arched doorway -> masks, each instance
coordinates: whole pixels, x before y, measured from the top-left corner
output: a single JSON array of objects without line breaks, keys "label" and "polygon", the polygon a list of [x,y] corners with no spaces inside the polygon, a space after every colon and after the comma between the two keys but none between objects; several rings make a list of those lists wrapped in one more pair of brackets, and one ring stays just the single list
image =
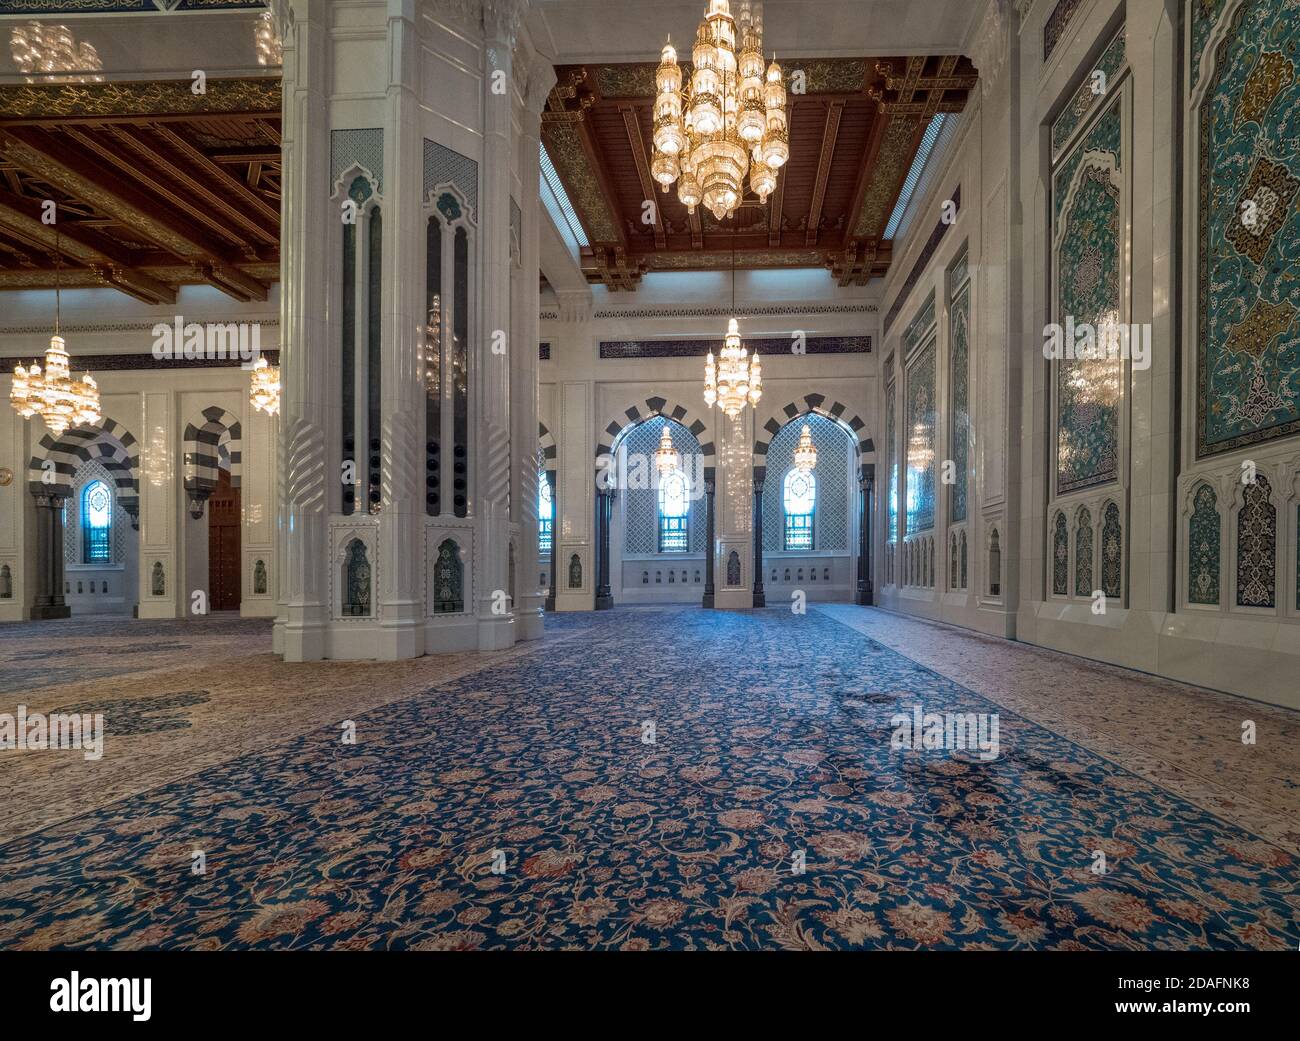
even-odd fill
[{"label": "arched doorway", "polygon": [[240,489],[232,484],[229,469],[221,469],[208,505],[208,586],[210,611],[238,611],[241,600],[241,512]]},{"label": "arched doorway", "polygon": [[[708,543],[703,450],[697,438],[685,425],[662,414],[639,421],[622,431],[615,445],[615,497],[611,519],[611,591],[617,603],[700,603],[704,592]],[[666,430],[678,462],[671,471],[660,471],[656,456]]]},{"label": "arched doorway", "polygon": [[[28,486],[35,503],[36,579],[28,612],[32,619],[65,618],[72,613],[74,602],[79,613],[90,611],[134,611],[138,603],[138,562],[132,555],[138,546],[139,474],[137,442],[130,432],[107,416],[97,424],[70,428],[57,437],[45,433],[29,463]],[[80,525],[83,517],[96,520],[89,538],[94,547],[93,560],[83,559],[87,538]],[[71,565],[89,564],[93,572],[76,575],[68,570]],[[94,502],[82,502],[82,494],[89,494]]]},{"label": "arched doorway", "polygon": [[[851,602],[856,594],[857,510],[858,483],[855,465],[855,445],[849,434],[834,420],[813,412],[792,418],[777,431],[767,448],[761,511],[761,545],[765,596],[785,603],[797,589],[802,591],[809,600]],[[815,466],[806,473],[794,463],[795,450],[806,427],[817,453]]]}]

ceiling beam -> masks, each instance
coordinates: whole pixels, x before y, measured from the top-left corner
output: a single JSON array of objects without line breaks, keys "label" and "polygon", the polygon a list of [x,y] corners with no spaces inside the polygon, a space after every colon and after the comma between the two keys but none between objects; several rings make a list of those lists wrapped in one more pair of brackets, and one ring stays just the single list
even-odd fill
[{"label": "ceiling beam", "polygon": [[666,237],[661,209],[655,196],[655,183],[652,178],[641,134],[641,128],[636,107],[624,104],[619,106],[635,161],[640,182],[645,200],[652,203],[651,209],[656,247],[661,250],[666,248]]},{"label": "ceiling beam", "polygon": [[817,244],[818,234],[834,150],[839,128],[845,105],[845,101],[834,101],[828,106],[818,166],[807,224],[805,245],[812,246]]},{"label": "ceiling beam", "polygon": [[[126,148],[112,148],[99,138],[80,129],[70,129],[66,131],[69,138],[78,143],[87,154],[94,154],[117,169],[125,177],[144,182],[147,190],[158,193],[176,212],[187,213],[210,231],[229,240],[246,254],[244,259],[256,259],[245,237],[241,237],[230,225],[230,208],[222,204],[192,178],[159,156],[136,138],[131,128],[113,127],[108,133]],[[133,160],[128,151],[135,151],[138,157],[154,165],[161,176],[151,178],[137,159]],[[227,247],[210,240],[211,244],[205,252],[221,256]],[[219,210],[228,211],[223,219]]]},{"label": "ceiling beam", "polygon": [[69,222],[53,226],[45,224],[41,219],[41,202],[0,190],[0,225],[12,235],[50,254],[58,254],[81,266],[101,272],[107,283],[121,287],[132,296],[150,304],[175,302],[175,292],[170,286],[134,269],[128,252],[102,235]]},{"label": "ceiling beam", "polygon": [[[160,206],[142,191],[119,176],[87,163],[86,159],[57,142],[34,138],[30,132],[0,127],[0,153],[21,168],[31,171],[56,188],[90,204],[122,225],[132,229],[189,262],[215,269],[231,269],[238,258],[178,214],[156,215]],[[265,287],[242,272],[212,283],[238,300],[265,299]],[[250,293],[252,287],[240,285],[249,280],[259,287]]]},{"label": "ceiling beam", "polygon": [[[209,161],[201,151],[167,126],[158,124],[149,128],[197,167],[206,173],[213,183],[209,185],[198,181],[150,146],[135,128],[119,128],[116,133],[144,156],[176,173],[176,177],[206,200],[225,211],[265,244],[278,245],[278,235],[274,231],[279,219],[279,212],[270,206],[239,179],[232,176],[218,164]],[[227,201],[226,192],[235,195],[242,204],[260,217],[260,221],[250,216],[246,209]]]}]

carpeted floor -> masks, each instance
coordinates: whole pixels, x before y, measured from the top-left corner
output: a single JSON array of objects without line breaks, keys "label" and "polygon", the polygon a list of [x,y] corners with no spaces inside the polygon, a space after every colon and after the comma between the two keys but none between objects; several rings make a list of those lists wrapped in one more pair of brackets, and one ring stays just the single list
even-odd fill
[{"label": "carpeted floor", "polygon": [[[741,614],[666,607],[547,617],[547,639],[503,654],[429,658],[407,663],[283,665],[270,654],[269,625],[235,620],[167,623],[79,621],[0,628],[0,710],[101,707],[109,730],[104,759],[87,764],[78,753],[1,752],[0,947],[555,948],[1295,948],[1300,941],[1300,873],[1296,831],[1298,714],[869,610],[835,606],[797,616],[780,609]],[[951,752],[891,750],[892,716],[920,703],[927,712],[998,713],[1001,755],[989,763]],[[1257,720],[1260,743],[1240,752],[1240,719]],[[356,721],[357,744],[339,741],[343,719]],[[196,850],[206,858],[206,874],[191,872]]]}]

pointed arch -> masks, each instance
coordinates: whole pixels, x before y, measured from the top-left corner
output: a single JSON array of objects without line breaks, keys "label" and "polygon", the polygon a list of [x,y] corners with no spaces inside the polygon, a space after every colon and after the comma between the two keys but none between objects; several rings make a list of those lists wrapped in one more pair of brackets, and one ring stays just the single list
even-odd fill
[{"label": "pointed arch", "polygon": [[190,502],[190,515],[196,519],[202,518],[206,502],[217,486],[219,469],[228,468],[232,487],[239,487],[242,467],[242,428],[238,419],[219,406],[213,405],[204,409],[187,424],[183,437],[183,484]]},{"label": "pointed arch", "polygon": [[798,400],[789,402],[771,413],[759,429],[753,446],[754,464],[754,480],[760,481],[766,478],[766,457],[772,441],[783,427],[805,415],[815,413],[839,424],[853,440],[858,452],[859,474],[865,473],[869,455],[874,459],[874,444],[861,417],[839,401],[828,401],[824,395],[809,394]]},{"label": "pointed arch", "polygon": [[665,398],[655,396],[633,403],[609,417],[597,436],[596,463],[600,467],[603,459],[612,459],[618,444],[630,429],[647,420],[661,415],[682,425],[694,436],[699,445],[704,458],[705,478],[711,481],[715,467],[715,447],[713,437],[705,421],[683,406]]},{"label": "pointed arch", "polygon": [[[81,464],[88,461],[97,461],[110,473],[118,500],[131,519],[132,527],[138,527],[139,497],[139,446],[134,436],[123,425],[105,416],[98,424],[71,428],[56,437],[49,433],[44,435],[30,460],[28,473],[29,489],[33,495],[57,495],[65,498],[71,494],[73,477]],[[47,469],[53,477],[46,478],[46,461],[53,465]]]}]

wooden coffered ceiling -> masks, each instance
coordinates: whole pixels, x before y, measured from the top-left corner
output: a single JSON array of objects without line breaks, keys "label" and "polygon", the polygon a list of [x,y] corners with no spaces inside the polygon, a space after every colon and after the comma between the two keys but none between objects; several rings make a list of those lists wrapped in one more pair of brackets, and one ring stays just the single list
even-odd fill
[{"label": "wooden coffered ceiling", "polygon": [[[886,226],[927,125],[935,114],[961,112],[978,77],[969,59],[953,55],[886,58],[782,60],[788,83],[795,70],[805,74],[806,91],[790,95],[790,159],[766,205],[750,194],[734,217],[719,223],[701,206],[690,216],[673,191],[664,195],[649,173],[655,64],[561,65],[543,119],[543,140],[592,245],[582,250],[582,266],[589,281],[631,291],[646,271],[726,269],[734,249],[737,268],[828,267],[842,285],[861,285],[887,271],[893,244],[883,238]],[[642,223],[643,203],[652,197],[657,203],[654,225]]]},{"label": "wooden coffered ceiling", "polygon": [[[102,83],[0,86],[0,289],[52,288],[57,280],[64,287],[111,286],[150,304],[174,303],[179,284],[209,284],[240,301],[265,300],[269,283],[278,280],[281,155],[280,80],[268,77],[207,81],[207,94],[193,95],[190,82]],[[42,221],[45,200],[54,200],[59,217],[57,228]]]}]

